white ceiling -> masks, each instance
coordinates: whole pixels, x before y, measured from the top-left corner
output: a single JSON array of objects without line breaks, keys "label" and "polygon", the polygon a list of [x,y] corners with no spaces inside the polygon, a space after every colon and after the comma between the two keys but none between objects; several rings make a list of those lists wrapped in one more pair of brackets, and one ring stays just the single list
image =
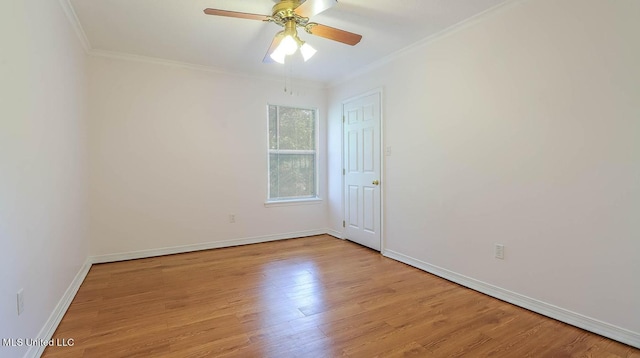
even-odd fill
[{"label": "white ceiling", "polygon": [[[260,21],[204,15],[204,8],[213,8],[270,15],[274,0],[70,0],[88,40],[91,50],[104,51],[150,57],[254,75],[283,75],[284,66],[276,63],[263,64],[262,60],[275,33],[282,29],[277,25]],[[388,55],[472,17],[507,0],[340,0],[336,6],[312,18],[312,21],[364,35],[362,41],[354,47],[310,35],[299,29],[300,37],[319,51],[308,63],[294,65],[294,77],[324,82],[333,82]]]}]

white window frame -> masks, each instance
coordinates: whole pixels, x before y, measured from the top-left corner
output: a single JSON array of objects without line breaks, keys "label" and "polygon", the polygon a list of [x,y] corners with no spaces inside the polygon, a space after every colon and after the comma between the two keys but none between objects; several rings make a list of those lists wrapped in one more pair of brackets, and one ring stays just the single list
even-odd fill
[{"label": "white window frame", "polygon": [[[319,112],[317,107],[307,107],[288,105],[281,105],[268,103],[266,107],[266,111],[267,129],[266,133],[267,139],[267,187],[265,207],[278,206],[301,205],[316,204],[322,201],[319,195]],[[315,196],[278,199],[274,199],[270,198],[270,190],[271,186],[270,179],[271,175],[270,168],[270,155],[275,151],[285,154],[315,154],[314,167],[315,178],[314,182],[315,186]],[[310,110],[314,112],[314,137],[315,150],[274,150],[270,148],[269,125],[270,125],[269,110],[270,106],[275,106],[277,111],[281,107],[291,108],[305,110]],[[279,130],[279,115],[276,124]]]}]

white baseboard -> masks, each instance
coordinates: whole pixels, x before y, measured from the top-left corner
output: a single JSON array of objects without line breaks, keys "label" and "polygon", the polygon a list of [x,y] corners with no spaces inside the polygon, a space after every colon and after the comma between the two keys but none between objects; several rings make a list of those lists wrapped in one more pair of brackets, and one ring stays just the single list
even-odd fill
[{"label": "white baseboard", "polygon": [[326,232],[326,234],[334,237],[340,239],[344,239],[341,232],[335,230],[329,229],[327,229]]},{"label": "white baseboard", "polygon": [[254,237],[227,240],[204,243],[199,244],[185,245],[155,249],[144,250],[112,254],[93,256],[89,257],[90,263],[103,263],[120,261],[152,257],[198,251],[218,248],[222,248],[273,241],[311,236],[327,234],[327,229],[320,230],[312,230]]},{"label": "white baseboard", "polygon": [[416,259],[406,255],[390,250],[384,250],[382,255],[404,263],[461,285],[493,297],[574,326],[635,347],[640,348],[640,333],[633,332],[580,314],[498,287]]},{"label": "white baseboard", "polygon": [[[89,259],[87,259],[78,272],[67,289],[40,331],[37,336],[37,341],[49,341],[52,337],[70,305],[89,271],[91,267],[91,263]],[[41,356],[47,345],[32,345],[23,357],[28,358],[36,358]]]}]

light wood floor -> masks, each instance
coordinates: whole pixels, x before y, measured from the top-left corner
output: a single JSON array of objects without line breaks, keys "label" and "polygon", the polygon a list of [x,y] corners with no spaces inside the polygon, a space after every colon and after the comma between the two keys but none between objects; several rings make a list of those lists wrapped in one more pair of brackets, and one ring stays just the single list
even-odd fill
[{"label": "light wood floor", "polygon": [[352,243],[324,236],[306,238],[114,263],[93,266],[53,338],[74,338],[74,347],[48,347],[43,357],[337,357],[392,357],[401,356],[434,357],[462,356],[471,357],[640,357],[639,350],[539,315],[492,298],[384,257],[375,252]]}]

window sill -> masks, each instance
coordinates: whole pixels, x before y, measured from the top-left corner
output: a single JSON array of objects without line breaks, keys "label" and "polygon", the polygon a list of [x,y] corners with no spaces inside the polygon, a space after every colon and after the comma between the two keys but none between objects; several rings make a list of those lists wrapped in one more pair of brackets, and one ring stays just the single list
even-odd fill
[{"label": "window sill", "polygon": [[284,200],[274,201],[268,201],[264,203],[265,207],[274,207],[284,206],[307,205],[316,205],[321,203],[323,199],[317,198],[309,198],[307,199]]}]

